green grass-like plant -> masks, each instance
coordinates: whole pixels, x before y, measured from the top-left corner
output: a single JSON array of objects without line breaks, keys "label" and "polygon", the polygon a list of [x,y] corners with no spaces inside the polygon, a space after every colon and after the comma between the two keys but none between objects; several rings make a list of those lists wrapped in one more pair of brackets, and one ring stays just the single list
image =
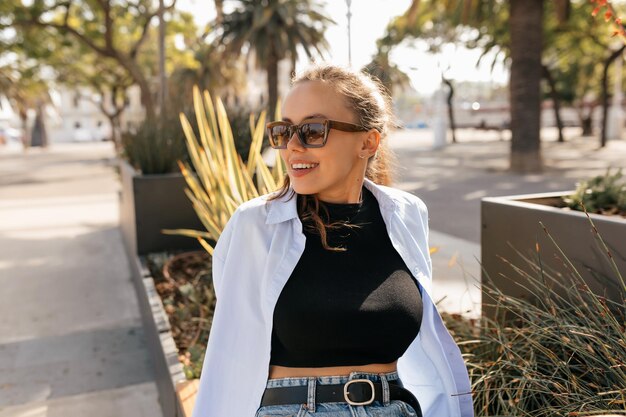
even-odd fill
[{"label": "green grass-like plant", "polygon": [[187,152],[185,144],[185,136],[178,120],[170,118],[162,123],[161,127],[153,120],[146,119],[135,129],[122,134],[122,156],[136,169],[144,175],[157,174],[165,174],[177,172],[177,161],[187,159]]},{"label": "green grass-like plant", "polygon": [[490,282],[483,282],[483,297],[489,296],[498,310],[513,319],[506,322],[484,318],[478,322],[444,314],[444,319],[463,352],[470,375],[475,406],[476,416],[512,416],[535,417],[613,415],[626,415],[626,338],[625,305],[626,283],[611,254],[589,217],[595,237],[599,242],[620,284],[620,303],[592,293],[574,266],[545,228],[545,232],[556,248],[556,252],[569,272],[563,275],[546,269],[541,262],[541,250],[537,245],[535,258],[524,257],[533,274],[512,265],[516,272],[524,275],[528,290],[535,294],[534,301],[512,297],[504,294]]},{"label": "green grass-like plant", "polygon": [[609,168],[606,173],[578,183],[575,192],[569,196],[563,197],[563,201],[572,209],[577,210],[582,210],[581,203],[585,207],[587,211],[600,214],[616,214],[626,216],[626,181],[621,181],[622,177],[622,170],[618,169],[615,173],[611,173]]}]

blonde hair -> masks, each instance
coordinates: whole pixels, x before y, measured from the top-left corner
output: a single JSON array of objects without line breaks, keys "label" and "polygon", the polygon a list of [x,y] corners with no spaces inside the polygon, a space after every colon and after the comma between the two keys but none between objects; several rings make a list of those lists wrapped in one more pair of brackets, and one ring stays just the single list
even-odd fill
[{"label": "blonde hair", "polygon": [[[330,86],[344,98],[348,107],[353,111],[357,119],[357,123],[368,129],[375,129],[380,133],[381,139],[376,154],[368,159],[365,177],[378,184],[385,185],[390,185],[392,181],[391,175],[392,155],[386,140],[387,135],[391,127],[395,126],[395,122],[391,108],[391,100],[385,88],[379,80],[368,74],[347,69],[332,65],[319,65],[310,68],[299,74],[295,75],[292,81],[292,86],[309,81],[317,81],[322,82]],[[355,225],[347,224],[343,222],[325,223],[320,216],[320,210],[327,212],[326,208],[315,195],[298,195],[298,213],[307,230],[320,234],[322,244],[325,249],[335,251],[341,251],[346,249],[330,247],[327,242],[327,229],[334,229],[343,226],[354,227]],[[288,193],[290,186],[290,178],[286,175],[278,193],[271,198],[280,198]]]}]

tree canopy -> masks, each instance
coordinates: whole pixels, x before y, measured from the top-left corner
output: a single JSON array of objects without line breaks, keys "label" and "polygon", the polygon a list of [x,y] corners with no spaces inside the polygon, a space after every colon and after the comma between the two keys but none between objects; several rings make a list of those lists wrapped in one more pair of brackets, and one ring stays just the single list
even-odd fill
[{"label": "tree canopy", "polygon": [[229,53],[239,53],[246,50],[248,54],[254,53],[256,65],[266,70],[268,79],[268,108],[270,121],[273,117],[278,97],[278,61],[289,57],[294,68],[298,55],[298,50],[302,49],[307,57],[323,56],[329,48],[324,34],[328,25],[335,22],[324,14],[316,1],[310,0],[303,1],[299,0],[238,0],[235,9],[230,13],[223,15],[216,23],[217,34],[215,42],[224,46]]}]

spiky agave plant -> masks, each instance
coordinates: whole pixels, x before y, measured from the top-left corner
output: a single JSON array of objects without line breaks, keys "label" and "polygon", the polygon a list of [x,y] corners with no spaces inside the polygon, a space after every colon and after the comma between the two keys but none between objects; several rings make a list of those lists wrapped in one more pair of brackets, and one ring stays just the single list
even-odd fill
[{"label": "spiky agave plant", "polygon": [[[179,114],[185,135],[190,158],[195,174],[188,164],[179,161],[179,167],[185,178],[188,187],[185,191],[206,231],[184,229],[164,230],[165,234],[178,234],[197,238],[204,248],[212,255],[213,251],[212,242],[217,241],[226,223],[238,206],[248,200],[278,189],[285,173],[284,163],[277,152],[274,166],[270,168],[262,156],[262,147],[265,129],[265,111],[261,112],[256,122],[254,114],[250,114],[250,129],[252,138],[248,158],[245,164],[236,150],[234,136],[226,111],[220,98],[216,99],[214,103],[208,91],[201,93],[197,86],[193,88],[193,98],[199,138],[195,134],[193,128],[183,113]],[[280,117],[278,105],[276,118]]]}]

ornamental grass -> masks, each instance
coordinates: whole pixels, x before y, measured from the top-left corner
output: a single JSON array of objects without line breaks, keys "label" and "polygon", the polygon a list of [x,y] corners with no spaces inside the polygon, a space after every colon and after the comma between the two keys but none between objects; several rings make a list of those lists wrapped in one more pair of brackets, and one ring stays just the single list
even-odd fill
[{"label": "ornamental grass", "polygon": [[571,416],[626,415],[626,350],[624,280],[613,259],[614,254],[609,251],[589,218],[595,237],[602,248],[621,286],[620,303],[590,291],[579,273],[545,228],[545,232],[554,246],[567,272],[563,273],[546,269],[541,260],[542,250],[537,246],[534,258],[523,257],[533,272],[529,274],[517,266],[511,265],[515,273],[524,275],[529,283],[527,289],[534,295],[533,299],[520,299],[503,294],[490,282],[483,283],[483,297],[489,297],[496,309],[498,318],[494,320],[483,318],[478,322],[465,319],[458,316],[444,315],[446,322],[462,351],[470,373],[476,416]]}]

